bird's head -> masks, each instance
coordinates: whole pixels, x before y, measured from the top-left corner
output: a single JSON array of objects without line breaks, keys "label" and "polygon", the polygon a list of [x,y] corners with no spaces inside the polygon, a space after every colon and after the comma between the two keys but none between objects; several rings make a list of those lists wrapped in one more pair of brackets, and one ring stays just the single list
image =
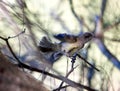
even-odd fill
[{"label": "bird's head", "polygon": [[88,33],[85,33],[80,36],[79,36],[78,40],[80,40],[84,43],[86,43],[91,40],[94,36],[94,34],[92,33],[86,32]]}]

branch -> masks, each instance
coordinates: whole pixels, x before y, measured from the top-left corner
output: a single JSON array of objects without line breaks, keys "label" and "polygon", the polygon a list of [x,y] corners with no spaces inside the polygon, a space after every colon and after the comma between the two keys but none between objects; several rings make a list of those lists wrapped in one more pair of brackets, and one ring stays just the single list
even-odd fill
[{"label": "branch", "polygon": [[106,8],[107,0],[102,0],[101,7],[101,16],[103,19],[104,13]]},{"label": "branch", "polygon": [[39,72],[46,75],[50,76],[63,81],[67,83],[73,87],[77,87],[86,89],[90,91],[96,91],[96,90],[84,85],[74,82],[73,81],[66,78],[60,75],[58,75],[58,76],[47,72],[43,70],[39,69],[36,68],[23,63],[22,63],[21,59],[20,61],[18,57],[17,59],[17,57],[13,51],[10,45],[8,39],[9,41],[10,37],[6,38],[0,36],[0,39],[4,40],[6,43],[9,49],[14,57],[18,62],[18,67],[26,68],[26,69],[34,71]]},{"label": "branch", "polygon": [[[71,70],[67,73],[65,77],[67,78],[74,70],[76,68],[77,68],[77,66],[73,68],[71,68]],[[63,80],[60,85],[57,89],[57,91],[58,91],[63,88],[62,86],[64,82]]]},{"label": "branch", "polygon": [[66,25],[62,19],[61,19],[59,15],[56,15],[54,11],[52,13],[51,11],[51,16],[61,24],[62,28],[68,32],[69,33],[71,31]]},{"label": "branch", "polygon": [[10,51],[14,57],[18,62],[18,64],[21,64],[21,62],[17,57],[13,51],[10,45],[8,39],[9,41],[10,37],[6,38],[0,36],[1,39],[5,41]]},{"label": "branch", "polygon": [[63,89],[69,87],[71,85],[66,85],[64,86],[60,87],[62,88],[57,88],[52,91],[60,91],[58,90]]},{"label": "branch", "polygon": [[75,17],[77,21],[78,21],[82,31],[83,29],[82,30],[83,25],[89,30],[87,31],[91,31],[92,30],[88,27],[87,23],[86,25],[82,18],[80,19],[78,15],[76,13],[73,6],[73,0],[69,0],[71,11]]},{"label": "branch", "polygon": [[24,23],[28,29],[30,34],[33,41],[32,41],[35,46],[37,45],[35,39],[36,41],[35,36],[35,35],[33,31],[32,30],[32,23],[30,19],[28,17],[27,11],[29,11],[27,6],[25,0],[18,0],[17,2],[21,9],[23,14],[22,19],[23,17],[23,25],[24,27]]},{"label": "branch", "polygon": [[24,31],[26,30],[25,28],[23,31],[14,36],[9,36],[8,39],[17,37],[26,32]]},{"label": "branch", "polygon": [[71,10],[73,14],[78,21],[80,25],[83,23],[82,19],[79,18],[74,9],[73,5],[73,1],[71,0],[69,0]]},{"label": "branch", "polygon": [[112,62],[114,66],[118,68],[120,71],[120,61],[108,50],[102,40],[98,39],[95,40],[97,41],[95,41],[102,53],[108,58],[110,62]]},{"label": "branch", "polygon": [[86,63],[96,70],[99,71],[101,70],[98,69],[93,65],[88,62],[85,58],[81,57],[81,55],[77,54],[77,56],[83,60],[84,62],[85,60],[85,64]]},{"label": "branch", "polygon": [[[91,87],[91,81],[95,74],[95,71],[93,67],[88,67],[87,77],[88,85],[89,86]],[[93,66],[95,66],[95,63],[92,63]]]},{"label": "branch", "polygon": [[19,68],[17,67],[13,64],[10,62],[8,61],[11,61],[7,59],[4,54],[1,53],[1,50],[0,52],[0,91],[19,91],[17,90],[22,91],[50,91],[46,88],[45,87],[44,85],[43,87],[43,83],[38,81],[32,77],[31,78],[30,74],[27,74],[21,70],[17,69]]},{"label": "branch", "polygon": [[103,31],[107,31],[111,29],[112,28],[116,27],[120,24],[120,20],[117,20],[119,21],[112,23],[114,24],[109,25],[103,29],[105,30]]},{"label": "branch", "polygon": [[115,42],[120,42],[120,38],[118,39],[113,38],[105,37],[105,39]]}]

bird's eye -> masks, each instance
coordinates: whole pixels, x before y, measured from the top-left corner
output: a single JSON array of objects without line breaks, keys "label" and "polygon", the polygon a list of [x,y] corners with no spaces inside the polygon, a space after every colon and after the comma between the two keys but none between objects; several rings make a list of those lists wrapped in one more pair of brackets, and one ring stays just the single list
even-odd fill
[{"label": "bird's eye", "polygon": [[84,36],[85,39],[90,38],[92,35],[90,33],[86,33]]}]

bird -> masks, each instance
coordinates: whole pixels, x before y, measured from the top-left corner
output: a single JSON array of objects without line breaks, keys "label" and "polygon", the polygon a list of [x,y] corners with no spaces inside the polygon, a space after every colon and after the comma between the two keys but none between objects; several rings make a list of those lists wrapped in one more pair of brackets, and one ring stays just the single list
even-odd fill
[{"label": "bird", "polygon": [[94,37],[93,33],[86,32],[86,33],[76,36],[75,35],[63,34],[59,34],[54,36],[55,38],[61,41],[60,46],[61,44],[61,50],[66,56],[70,57],[74,55],[74,53],[76,53],[81,49],[85,46],[84,45]]},{"label": "bird", "polygon": [[71,57],[76,53],[78,53],[80,49],[82,49],[87,42],[91,40],[94,36],[94,34],[90,32],[86,32],[86,33],[80,35],[76,35],[66,34],[66,33],[54,35],[53,37],[61,41],[58,43],[54,43],[50,41],[47,37],[43,37],[41,41],[40,42],[38,47],[43,54],[45,54],[46,58],[50,59],[48,60],[53,60],[53,62],[60,58],[62,55],[66,55],[67,57]]}]

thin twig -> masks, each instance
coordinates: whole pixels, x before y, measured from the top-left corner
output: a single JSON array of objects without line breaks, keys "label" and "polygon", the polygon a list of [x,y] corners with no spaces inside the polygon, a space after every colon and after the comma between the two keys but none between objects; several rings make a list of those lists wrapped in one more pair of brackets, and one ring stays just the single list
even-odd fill
[{"label": "thin twig", "polygon": [[76,55],[88,64],[95,69],[95,70],[100,71],[100,70],[88,62],[85,58],[81,57],[82,56],[78,54]]},{"label": "thin twig", "polygon": [[13,38],[15,38],[19,36],[24,33],[25,33],[25,29],[26,30],[25,28],[23,31],[14,36],[9,36],[8,39]]},{"label": "thin twig", "polygon": [[6,38],[0,36],[1,39],[5,41],[10,51],[14,57],[18,62],[18,64],[21,64],[21,62],[17,57],[13,51],[9,43],[9,41],[10,37]]},{"label": "thin twig", "polygon": [[67,85],[63,86],[61,88],[57,88],[52,91],[58,91],[65,88],[69,87],[71,85]]},{"label": "thin twig", "polygon": [[83,24],[88,30],[88,31],[92,31],[91,30],[88,26],[84,21],[83,19],[78,16],[74,9],[73,2],[73,0],[69,0],[70,6],[71,11],[79,23],[79,24],[81,28],[82,31]]},{"label": "thin twig", "polygon": [[76,13],[74,9],[73,2],[73,0],[69,0],[71,10],[73,14],[80,24],[81,26],[82,21],[83,23],[82,19],[80,19],[78,15]]},{"label": "thin twig", "polygon": [[71,63],[72,61],[71,70],[74,66],[74,65],[76,58],[77,55],[76,54],[72,56],[72,58]]},{"label": "thin twig", "polygon": [[108,0],[102,0],[101,7],[101,17],[103,18],[105,12],[107,1]]},{"label": "thin twig", "polygon": [[[75,69],[79,66],[75,66],[77,67],[71,68],[71,69],[66,75],[65,77],[67,78],[74,70]],[[57,91],[59,91],[61,89],[64,82],[63,80],[60,85],[57,89]]]},{"label": "thin twig", "polygon": [[116,42],[120,42],[120,38],[117,39],[113,38],[105,37],[105,39]]},{"label": "thin twig", "polygon": [[120,20],[116,21],[118,22],[114,22],[114,23],[109,25],[104,28],[104,31],[107,31],[115,27],[119,26],[120,22]]}]

